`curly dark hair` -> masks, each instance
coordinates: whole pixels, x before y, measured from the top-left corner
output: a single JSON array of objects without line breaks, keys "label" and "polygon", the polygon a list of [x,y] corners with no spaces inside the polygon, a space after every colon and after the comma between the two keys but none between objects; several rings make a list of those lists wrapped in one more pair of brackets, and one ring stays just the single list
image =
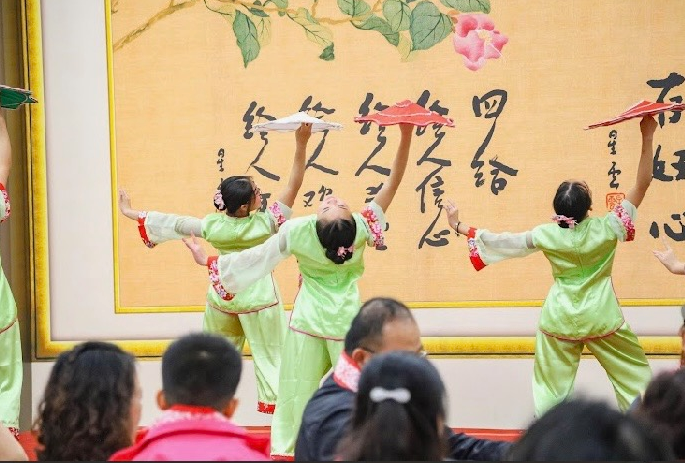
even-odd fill
[{"label": "curly dark hair", "polygon": [[133,434],[131,415],[131,407],[134,391],[136,374],[134,357],[113,344],[102,342],[85,342],[59,355],[48,380],[43,398],[38,409],[38,416],[34,426],[38,441],[37,457],[39,461],[106,461],[114,452],[133,444]]}]

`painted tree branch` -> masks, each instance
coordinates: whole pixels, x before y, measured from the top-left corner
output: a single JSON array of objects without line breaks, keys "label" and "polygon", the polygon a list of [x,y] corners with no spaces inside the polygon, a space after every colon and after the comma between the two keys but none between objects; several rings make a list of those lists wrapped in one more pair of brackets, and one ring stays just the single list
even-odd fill
[{"label": "painted tree branch", "polygon": [[153,16],[145,23],[127,34],[116,42],[113,47],[113,50],[116,51],[137,38],[141,34],[150,28],[154,24],[160,20],[178,11],[192,6],[198,2],[198,0],[190,0],[183,3],[175,4],[171,1],[170,5]]}]

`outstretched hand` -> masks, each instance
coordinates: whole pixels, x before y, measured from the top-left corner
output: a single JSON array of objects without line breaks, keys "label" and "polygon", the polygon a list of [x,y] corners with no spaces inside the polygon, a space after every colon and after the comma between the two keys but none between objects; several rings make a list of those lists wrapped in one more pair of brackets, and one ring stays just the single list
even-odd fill
[{"label": "outstretched hand", "polygon": [[131,201],[126,191],[120,188],[118,191],[118,205],[120,210],[122,214],[129,218],[133,220],[137,220],[138,212],[132,209],[131,205]]},{"label": "outstretched hand", "polygon": [[208,257],[205,251],[201,245],[197,241],[195,235],[191,233],[191,238],[183,238],[184,243],[190,250],[196,263],[202,266],[207,265],[207,261]]},{"label": "outstretched hand", "polygon": [[455,231],[459,221],[459,211],[455,204],[450,199],[445,202],[448,203],[442,207],[445,211],[445,215],[448,221],[449,226]]},{"label": "outstretched hand", "polygon": [[312,133],[312,123],[302,123],[296,130],[295,132],[296,144],[306,146],[310,137]]},{"label": "outstretched hand", "polygon": [[640,122],[640,126],[641,132],[643,136],[649,136],[653,135],[658,125],[655,119],[651,116],[644,116]]},{"label": "outstretched hand", "polygon": [[654,250],[653,253],[657,258],[669,271],[673,273],[677,273],[679,262],[675,253],[663,236],[661,239],[663,244],[665,248],[663,251],[658,250]]}]

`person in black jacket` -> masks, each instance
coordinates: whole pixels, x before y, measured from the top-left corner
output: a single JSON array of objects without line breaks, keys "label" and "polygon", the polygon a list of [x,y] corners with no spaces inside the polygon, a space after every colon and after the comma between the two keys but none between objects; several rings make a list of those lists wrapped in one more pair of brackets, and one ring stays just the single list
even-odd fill
[{"label": "person in black jacket", "polygon": [[[305,409],[296,444],[294,457],[296,461],[333,461],[336,457],[336,448],[347,430],[352,419],[358,383],[362,368],[376,353],[392,351],[410,351],[422,357],[426,355],[421,342],[420,331],[410,311],[404,304],[390,298],[374,298],[366,302],[352,322],[345,339],[345,345],[333,374],[326,379],[320,388],[309,401]],[[449,445],[448,458],[459,460],[498,461],[508,450],[511,443],[473,438],[461,433],[455,433],[445,426],[445,434]]]}]

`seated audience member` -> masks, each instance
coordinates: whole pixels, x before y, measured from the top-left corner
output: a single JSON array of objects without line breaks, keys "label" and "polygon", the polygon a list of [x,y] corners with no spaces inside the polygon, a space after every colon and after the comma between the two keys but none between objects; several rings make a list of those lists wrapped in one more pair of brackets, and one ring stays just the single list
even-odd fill
[{"label": "seated audience member", "polygon": [[72,461],[76,460],[105,461],[115,452],[132,444],[141,415],[141,389],[138,381],[134,357],[113,344],[102,342],[85,342],[59,355],[48,379],[43,399],[39,406],[37,420],[34,426],[38,439],[37,458],[41,461]]},{"label": "seated audience member", "polygon": [[[353,415],[355,397],[361,369],[376,353],[391,351],[407,351],[419,356],[425,356],[421,341],[419,329],[410,311],[404,304],[390,298],[375,298],[366,302],[352,322],[344,342],[344,348],[333,374],[324,381],[321,387],[309,401],[304,412],[295,449],[295,461],[324,461],[334,459],[337,446],[348,427]],[[444,431],[448,441],[448,458],[460,460],[500,460],[511,443],[472,438],[445,427]]]},{"label": "seated audience member", "polygon": [[407,352],[396,351],[377,355],[363,368],[358,387],[350,429],[340,442],[338,448],[339,458],[345,461],[376,461],[389,460],[438,461],[445,457],[447,448],[444,431],[445,413],[445,388],[437,369],[427,360]]},{"label": "seated audience member", "polygon": [[0,461],[27,461],[28,458],[22,447],[13,434],[7,427],[0,425]]},{"label": "seated audience member", "polygon": [[674,371],[659,373],[649,384],[641,400],[632,412],[633,416],[644,423],[659,435],[665,438],[672,448],[677,459],[685,459],[685,369],[679,369]]},{"label": "seated audience member", "polygon": [[601,402],[590,401],[583,399],[574,399],[563,402],[551,409],[530,426],[522,438],[514,444],[507,458],[510,461],[667,461],[673,459],[673,454],[665,440],[631,416],[622,413]]},{"label": "seated audience member", "polygon": [[222,460],[235,461],[268,461],[268,440],[249,437],[245,430],[232,423],[231,419],[239,402],[234,396],[241,374],[241,354],[223,337],[206,334],[192,334],[174,341],[164,353],[162,359],[162,390],[158,392],[157,401],[159,407],[163,412],[160,417],[132,447],[122,450],[111,457],[111,461],[184,461],[189,460],[212,461]]}]

